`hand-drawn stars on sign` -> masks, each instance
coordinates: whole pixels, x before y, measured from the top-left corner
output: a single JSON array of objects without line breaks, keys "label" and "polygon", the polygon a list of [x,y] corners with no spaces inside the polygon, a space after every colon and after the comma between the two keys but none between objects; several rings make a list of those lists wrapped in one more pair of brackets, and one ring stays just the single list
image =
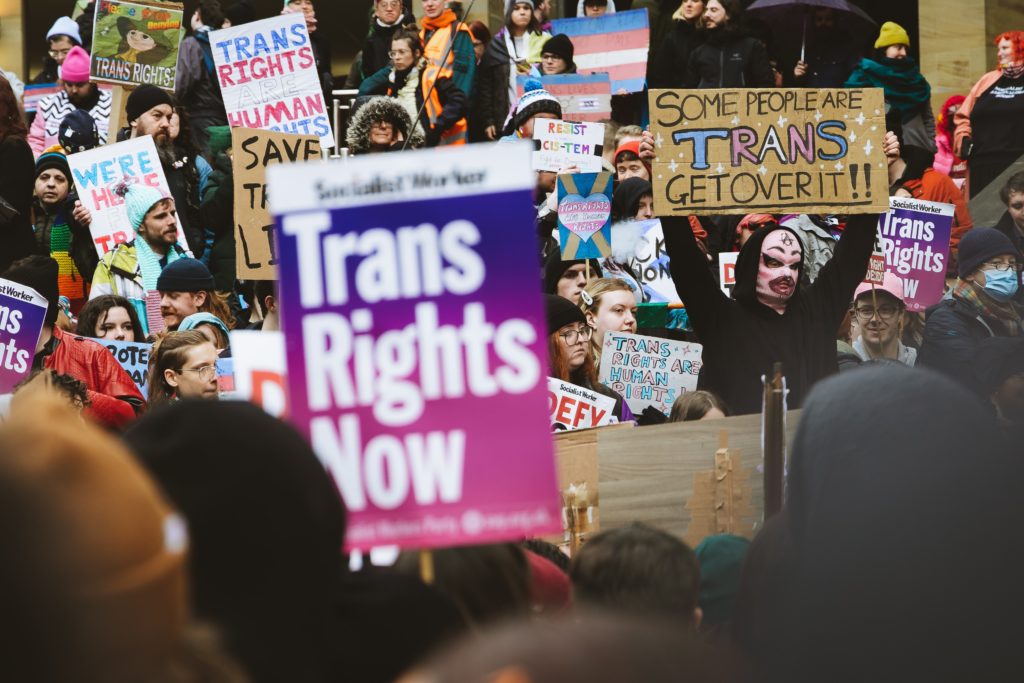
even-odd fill
[{"label": "hand-drawn stars on sign", "polygon": [[664,142],[664,139],[660,132],[659,132],[655,138],[655,143],[657,147],[661,148]]},{"label": "hand-drawn stars on sign", "polygon": [[779,128],[783,128],[787,122],[789,120],[780,114],[779,118],[776,122]]},{"label": "hand-drawn stars on sign", "polygon": [[731,120],[731,124],[734,126],[738,125],[740,123],[740,119],[738,115],[735,115]]},{"label": "hand-drawn stars on sign", "polygon": [[850,142],[855,142],[857,138],[856,132],[855,131],[851,131],[849,138]]},{"label": "hand-drawn stars on sign", "polygon": [[870,138],[866,143],[864,147],[864,152],[866,156],[870,155],[873,148]]},{"label": "hand-drawn stars on sign", "polygon": [[837,161],[834,167],[837,172],[842,172],[844,166],[841,161]]},{"label": "hand-drawn stars on sign", "polygon": [[820,111],[816,110],[814,116],[815,120],[819,122],[823,117],[823,116]]},{"label": "hand-drawn stars on sign", "polygon": [[768,171],[768,170],[765,165],[762,164],[758,169],[758,173],[760,173],[763,177]]},{"label": "hand-drawn stars on sign", "polygon": [[860,112],[858,116],[855,120],[858,124],[859,125],[863,125],[866,119],[863,112]]},{"label": "hand-drawn stars on sign", "polygon": [[675,174],[678,167],[678,166],[677,162],[673,159],[668,165],[669,168],[672,173]]},{"label": "hand-drawn stars on sign", "polygon": [[718,163],[714,171],[718,174],[722,174],[725,170],[723,165],[720,163]]}]

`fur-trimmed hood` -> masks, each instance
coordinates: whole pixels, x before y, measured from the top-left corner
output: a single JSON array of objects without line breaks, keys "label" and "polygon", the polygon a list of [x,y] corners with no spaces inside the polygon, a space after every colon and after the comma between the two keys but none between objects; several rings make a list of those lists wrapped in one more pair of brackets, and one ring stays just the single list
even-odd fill
[{"label": "fur-trimmed hood", "polygon": [[356,155],[370,153],[369,137],[371,125],[374,121],[385,121],[391,123],[404,139],[411,137],[408,148],[418,148],[424,146],[425,140],[418,127],[414,130],[410,116],[400,101],[395,98],[384,96],[376,96],[366,99],[352,114],[346,136],[346,143],[351,154]]}]

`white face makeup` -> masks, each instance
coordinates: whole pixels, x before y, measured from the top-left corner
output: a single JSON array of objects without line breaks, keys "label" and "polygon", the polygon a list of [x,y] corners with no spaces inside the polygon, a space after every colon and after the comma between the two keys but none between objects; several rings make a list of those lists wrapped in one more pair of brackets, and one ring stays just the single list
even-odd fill
[{"label": "white face makeup", "polygon": [[786,304],[795,291],[802,257],[802,247],[798,238],[786,230],[775,230],[767,235],[763,241],[756,283],[756,295],[759,302],[771,308],[781,315],[784,311]]}]

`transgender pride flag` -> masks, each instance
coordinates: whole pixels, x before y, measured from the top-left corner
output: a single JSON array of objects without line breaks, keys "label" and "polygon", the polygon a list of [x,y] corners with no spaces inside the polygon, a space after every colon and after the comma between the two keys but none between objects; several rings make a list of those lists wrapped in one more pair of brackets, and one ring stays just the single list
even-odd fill
[{"label": "transgender pride flag", "polygon": [[612,13],[595,18],[579,18],[557,19],[552,21],[551,34],[564,33],[571,39],[575,49],[574,59],[580,73],[586,74],[601,72],[609,73],[612,83],[612,94],[639,92],[644,89],[649,45],[649,29],[647,11],[642,9]]}]

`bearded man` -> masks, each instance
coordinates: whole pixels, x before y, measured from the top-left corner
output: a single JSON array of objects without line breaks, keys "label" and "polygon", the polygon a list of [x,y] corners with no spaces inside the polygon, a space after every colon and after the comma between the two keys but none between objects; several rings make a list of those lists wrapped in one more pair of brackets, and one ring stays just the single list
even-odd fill
[{"label": "bearded man", "polygon": [[131,139],[146,135],[152,136],[177,212],[177,219],[185,235],[188,247],[196,258],[201,257],[205,247],[205,240],[200,212],[201,180],[196,158],[178,155],[172,135],[172,117],[176,115],[171,94],[153,85],[143,85],[132,91],[126,102],[126,117],[129,123]]}]

